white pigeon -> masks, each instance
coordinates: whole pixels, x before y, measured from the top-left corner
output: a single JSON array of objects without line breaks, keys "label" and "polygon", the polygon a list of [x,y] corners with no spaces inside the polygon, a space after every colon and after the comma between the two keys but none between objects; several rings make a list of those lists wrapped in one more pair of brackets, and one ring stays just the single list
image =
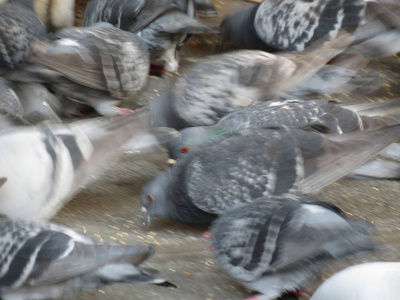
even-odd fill
[{"label": "white pigeon", "polygon": [[114,157],[125,143],[137,137],[143,143],[142,134],[155,133],[168,136],[167,130],[155,128],[147,131],[151,124],[151,115],[148,110],[142,110],[133,114],[111,118],[102,118],[80,121],[69,124],[55,124],[32,127],[14,127],[0,132],[0,180],[0,213],[10,218],[29,220],[49,219],[84,185],[93,177],[97,176],[102,167]]},{"label": "white pigeon", "polygon": [[373,262],[353,266],[345,269],[334,275],[320,286],[311,298],[311,300],[377,300],[391,300],[400,299],[400,262]]}]

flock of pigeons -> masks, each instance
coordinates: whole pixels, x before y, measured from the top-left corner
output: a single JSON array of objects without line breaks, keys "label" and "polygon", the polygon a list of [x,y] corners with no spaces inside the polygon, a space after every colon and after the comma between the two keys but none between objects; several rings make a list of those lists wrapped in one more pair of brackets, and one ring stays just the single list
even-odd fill
[{"label": "flock of pigeons", "polygon": [[[191,225],[210,225],[212,242],[216,257],[222,269],[243,286],[260,293],[253,299],[272,300],[285,293],[307,289],[320,273],[326,261],[376,249],[378,245],[368,236],[369,222],[349,219],[337,205],[307,196],[349,174],[379,178],[400,178],[400,164],[394,161],[370,161],[378,154],[399,160],[400,150],[396,142],[400,137],[400,99],[354,105],[341,105],[325,100],[311,100],[316,94],[370,86],[368,79],[352,83],[354,76],[371,59],[400,53],[400,4],[359,0],[266,0],[225,19],[219,29],[206,26],[195,18],[200,6],[204,15],[213,15],[215,11],[209,0],[90,0],[86,8],[83,27],[69,27],[50,33],[36,15],[33,0],[9,0],[0,5],[0,250],[0,295],[2,299],[55,299],[70,296],[73,292],[115,282],[174,285],[139,269],[137,265],[154,254],[154,249],[146,245],[104,245],[70,229],[47,222],[89,181],[124,149],[140,149],[163,144],[177,163],[143,187],[141,198],[144,225],[149,226],[152,217],[163,217]],[[352,267],[335,275],[318,289],[311,300],[343,299],[395,299],[386,290],[397,290],[400,264],[379,262]],[[221,41],[220,51],[238,44],[244,49],[207,57],[193,66],[168,94],[162,95],[137,111],[116,106],[122,101],[139,94],[145,86],[149,72],[176,71],[179,66],[177,54],[192,34],[219,34]],[[102,117],[65,122],[63,117],[80,116],[90,106]],[[381,289],[373,289],[377,281],[382,281]]]}]

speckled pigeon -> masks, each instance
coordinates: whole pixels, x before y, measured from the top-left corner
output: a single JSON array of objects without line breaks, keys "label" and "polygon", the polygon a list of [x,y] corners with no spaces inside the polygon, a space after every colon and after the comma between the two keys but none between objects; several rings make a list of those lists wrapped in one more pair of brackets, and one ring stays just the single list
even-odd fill
[{"label": "speckled pigeon", "polygon": [[[392,9],[386,9],[387,5],[378,1],[352,0],[314,0],[308,1],[302,0],[298,1],[286,0],[264,0],[262,3],[239,12],[225,19],[220,26],[223,36],[222,43],[238,43],[252,49],[258,49],[271,52],[280,50],[291,51],[302,51],[321,37],[327,35],[334,39],[340,29],[352,32],[359,30],[356,34],[360,40],[399,26],[400,19]],[[366,21],[370,26],[362,28]],[[396,9],[400,8],[398,4]]]},{"label": "speckled pigeon", "polygon": [[149,131],[152,119],[151,115],[148,110],[142,110],[130,115],[98,118],[79,121],[68,124],[45,124],[41,126],[21,127],[13,127],[7,130],[0,131],[0,176],[4,181],[0,188],[0,214],[16,219],[33,220],[48,219],[55,215],[71,198],[83,186],[98,176],[105,165],[118,155],[118,149],[128,142],[133,143],[136,137],[143,143],[141,136],[145,134],[152,134],[159,138],[175,137],[174,133],[166,129],[156,128]]},{"label": "speckled pigeon", "polygon": [[193,0],[183,1],[178,1],[164,0],[160,1],[142,0],[103,0],[97,1],[91,0],[86,8],[84,17],[85,21],[85,26],[89,26],[97,22],[108,22],[123,30],[138,34],[149,47],[152,62],[159,59],[165,63],[165,69],[172,72],[177,71],[178,67],[177,55],[176,52],[182,45],[186,34],[216,32],[216,30],[202,24],[193,18],[195,12]]},{"label": "speckled pigeon", "polygon": [[273,101],[257,103],[236,110],[223,117],[216,125],[210,126],[202,126],[186,128],[180,131],[180,136],[173,140],[169,144],[169,149],[171,157],[175,159],[181,157],[190,151],[198,151],[204,144],[220,138],[224,136],[247,128],[258,127],[266,128],[271,127],[284,127],[315,131],[327,134],[341,134],[370,129],[374,129],[390,125],[394,125],[400,123],[400,99],[394,99],[383,102],[366,103],[355,105],[340,105],[324,100],[309,101],[299,100],[291,100]]},{"label": "speckled pigeon", "polygon": [[57,98],[53,94],[48,91],[46,87],[39,83],[12,83],[0,77],[0,128],[5,128],[17,125],[25,125],[34,124],[45,121],[57,122],[61,122],[61,121],[58,115],[61,111],[61,104]]},{"label": "speckled pigeon", "polygon": [[76,292],[85,289],[94,289],[107,284],[116,283],[125,283],[163,284],[166,280],[159,278],[155,278],[139,269],[137,265],[153,255],[155,250],[147,245],[122,245],[112,246],[100,244],[88,237],[70,229],[56,224],[41,222],[28,222],[4,219],[0,219],[0,295],[4,300],[21,299],[56,299],[70,297]]},{"label": "speckled pigeon", "polygon": [[180,159],[171,169],[163,173],[146,185],[142,191],[141,198],[145,223],[149,223],[152,216],[159,216],[194,225],[208,225],[213,218],[239,203],[249,203],[263,197],[288,193],[299,193],[306,194],[315,192],[346,175],[372,158],[388,145],[400,138],[400,126],[396,125],[374,130],[331,136],[294,129],[270,129],[252,128],[228,135],[204,146],[201,151],[189,153],[184,159]]},{"label": "speckled pigeon", "polygon": [[338,299],[345,300],[372,300],[376,299],[387,300],[392,300],[400,298],[400,292],[398,284],[400,277],[400,262],[370,262],[349,267],[339,272],[331,277],[320,286],[311,298],[311,300],[334,300]]},{"label": "speckled pigeon", "polygon": [[130,97],[140,92],[146,84],[149,67],[149,55],[147,47],[140,38],[133,34],[119,29],[107,24],[107,27],[72,28],[64,29],[54,35],[53,39],[41,44],[36,47],[29,60],[31,64],[14,72],[8,72],[4,76],[11,80],[25,82],[47,82],[55,93],[61,95],[68,100],[91,106],[101,115],[111,115],[122,113],[115,105],[121,101]]},{"label": "speckled pigeon", "polygon": [[43,24],[36,15],[33,4],[33,0],[9,0],[0,5],[0,68],[13,69],[20,64],[24,63],[29,57],[33,47],[36,42],[46,37],[46,30]]},{"label": "speckled pigeon", "polygon": [[[356,222],[346,218],[345,214],[336,206],[330,203],[316,200],[310,198],[288,195],[261,199],[250,204],[239,205],[218,218],[212,225],[212,242],[216,257],[222,269],[243,286],[262,293],[250,299],[272,300],[287,292],[291,292],[312,288],[319,276],[324,264],[330,260],[341,258],[373,250],[376,246],[372,239],[368,236],[367,229],[372,226],[366,222]],[[336,299],[346,299],[340,297]],[[325,300],[329,298],[320,298]]]},{"label": "speckled pigeon", "polygon": [[198,63],[186,73],[184,77],[180,78],[172,92],[155,99],[150,104],[155,115],[155,124],[159,126],[166,126],[178,129],[191,126],[202,126],[216,124],[222,117],[238,108],[250,105],[251,103],[279,99],[310,78],[330,60],[334,57],[350,43],[352,39],[349,35],[343,34],[338,38],[324,45],[316,44],[301,55],[290,54],[282,55],[276,55],[260,51],[244,50],[210,57]]}]

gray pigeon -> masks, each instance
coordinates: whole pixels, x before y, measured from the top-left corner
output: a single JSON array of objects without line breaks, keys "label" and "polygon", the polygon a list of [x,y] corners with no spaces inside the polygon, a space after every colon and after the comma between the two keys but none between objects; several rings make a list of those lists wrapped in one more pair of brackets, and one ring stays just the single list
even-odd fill
[{"label": "gray pigeon", "polygon": [[54,122],[61,122],[60,116],[62,113],[62,105],[59,99],[53,94],[43,85],[39,83],[13,83],[13,89],[19,98],[21,102],[23,109],[23,118],[27,121],[32,124],[36,124],[47,121]]},{"label": "gray pigeon", "polygon": [[61,104],[57,98],[53,94],[48,91],[46,87],[38,83],[13,83],[0,77],[0,128],[6,128],[11,126],[35,124],[43,121],[62,122],[57,114],[61,113]]},{"label": "gray pigeon", "polygon": [[353,105],[340,105],[324,100],[309,101],[301,100],[287,100],[256,103],[243,108],[240,108],[224,116],[216,125],[210,126],[202,126],[185,128],[180,131],[180,135],[175,139],[169,142],[169,150],[171,157],[175,159],[181,157],[190,151],[198,151],[204,144],[220,138],[226,135],[246,129],[256,127],[266,128],[277,127],[282,127],[295,128],[320,132],[326,134],[340,134],[379,128],[400,123],[400,99],[394,99],[383,102],[378,102]]},{"label": "gray pigeon", "polygon": [[400,293],[398,284],[400,279],[400,262],[372,262],[357,265],[347,268],[332,276],[320,286],[311,298],[311,300],[334,300],[338,299],[343,300],[373,300],[377,299],[384,300],[392,300],[400,298]]},{"label": "gray pigeon", "polygon": [[[346,218],[344,213],[336,206],[330,203],[316,200],[310,198],[287,195],[286,196],[266,198],[252,203],[236,207],[219,217],[212,225],[212,242],[217,260],[224,271],[241,284],[250,289],[262,293],[253,298],[260,300],[272,300],[277,298],[285,292],[295,292],[312,288],[322,271],[323,264],[331,260],[345,257],[373,250],[376,246],[372,239],[368,236],[367,229],[372,226],[366,222],[355,222]],[[340,296],[333,299],[345,299]]]},{"label": "gray pigeon", "polygon": [[82,28],[69,28],[60,31],[54,35],[53,39],[36,46],[29,60],[31,64],[14,72],[5,73],[8,79],[23,82],[46,82],[56,94],[64,96],[68,100],[91,106],[101,115],[109,115],[120,114],[121,110],[114,106],[119,102],[140,92],[145,86],[149,69],[149,55],[147,47],[140,38],[133,34],[113,27],[111,28],[102,26],[98,27]]},{"label": "gray pigeon", "polygon": [[33,0],[9,0],[0,5],[0,68],[14,69],[14,68],[23,63],[29,58],[34,45],[37,41],[45,38],[47,33],[43,24],[36,15],[33,4]]},{"label": "gray pigeon", "polygon": [[155,278],[136,267],[154,254],[154,249],[147,245],[126,245],[110,246],[100,244],[88,237],[70,229],[56,224],[41,222],[27,222],[14,220],[0,219],[0,263],[1,267],[0,280],[0,295],[4,300],[19,299],[56,299],[70,297],[76,292],[85,289],[94,289],[106,284],[117,283],[125,283],[163,284],[166,280],[159,278]]},{"label": "gray pigeon", "polygon": [[[400,20],[391,7],[387,10],[388,5],[379,1],[351,0],[313,0],[309,1],[273,0],[265,0],[261,3],[226,18],[221,24],[221,30],[223,35],[222,42],[223,46],[228,43],[240,44],[252,49],[257,49],[270,52],[282,50],[287,51],[301,51],[322,37],[328,35],[333,39],[341,29],[352,32],[361,27],[357,33],[360,39],[372,36],[383,32],[394,27],[398,27]],[[369,26],[362,29],[367,20]],[[400,5],[396,5],[399,10]]]},{"label": "gray pigeon", "polygon": [[33,220],[49,219],[56,214],[58,210],[62,208],[80,188],[96,177],[105,165],[118,155],[118,150],[128,141],[131,145],[136,137],[143,144],[142,135],[152,134],[159,138],[160,142],[166,142],[170,138],[175,137],[175,133],[163,128],[156,128],[148,130],[152,121],[152,117],[148,110],[142,110],[130,115],[118,116],[111,118],[99,118],[79,121],[68,124],[54,124],[26,127],[13,127],[6,130],[0,131],[0,176],[2,183],[0,190],[0,214],[16,219]]},{"label": "gray pigeon", "polygon": [[270,129],[252,128],[228,135],[204,146],[201,151],[189,153],[185,158],[180,160],[169,170],[161,174],[145,186],[141,194],[144,222],[148,224],[153,216],[159,216],[194,225],[206,225],[219,214],[223,213],[238,203],[249,203],[264,197],[289,193],[299,193],[304,194],[313,193],[343,177],[372,158],[388,145],[400,138],[400,126],[396,125],[374,130],[331,136],[294,129]]},{"label": "gray pigeon", "polygon": [[97,22],[108,22],[119,28],[133,33],[137,33],[149,47],[150,53],[151,61],[162,60],[165,64],[165,69],[174,73],[178,69],[177,52],[182,45],[187,34],[215,32],[215,30],[202,24],[194,19],[195,8],[193,0],[184,0],[178,1],[164,0],[160,1],[140,0],[126,1],[128,0],[103,0],[97,1],[91,0],[86,8],[84,17],[85,21],[85,26],[90,26]]},{"label": "gray pigeon", "polygon": [[276,55],[260,51],[244,50],[210,57],[198,63],[181,78],[172,92],[155,99],[150,104],[155,116],[155,125],[171,127],[178,129],[191,126],[202,126],[216,124],[222,117],[238,108],[250,105],[251,103],[277,99],[284,96],[310,78],[330,60],[342,50],[348,46],[352,39],[348,34],[342,34],[339,38],[325,44],[319,43],[310,48],[301,55],[290,54],[282,55]]}]

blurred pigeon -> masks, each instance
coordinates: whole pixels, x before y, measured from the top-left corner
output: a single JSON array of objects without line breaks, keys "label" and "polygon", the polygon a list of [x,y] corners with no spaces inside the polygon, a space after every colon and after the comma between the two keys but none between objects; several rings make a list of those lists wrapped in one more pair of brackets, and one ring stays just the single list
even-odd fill
[{"label": "blurred pigeon", "polygon": [[332,276],[320,286],[311,298],[311,300],[332,300],[336,299],[347,300],[375,300],[373,299],[390,300],[399,299],[400,295],[398,284],[400,277],[400,262],[372,262],[357,265],[347,268]]},{"label": "blurred pigeon", "polygon": [[[378,102],[355,105],[340,105],[324,100],[309,101],[299,100],[287,100],[256,103],[236,110],[223,117],[216,125],[210,126],[202,126],[186,128],[180,131],[180,135],[169,143],[169,149],[171,157],[175,159],[181,157],[190,151],[198,151],[204,144],[220,138],[226,135],[245,129],[256,127],[266,128],[271,127],[285,127],[316,131],[326,134],[340,134],[353,132],[370,129],[375,129],[400,123],[400,99],[395,99],[382,102]],[[360,111],[373,116],[366,116],[362,115],[357,111]]]},{"label": "blurred pigeon", "polygon": [[262,50],[270,52],[279,50],[292,51],[302,51],[320,38],[327,35],[334,39],[341,28],[349,32],[354,32],[365,23],[372,24],[366,28],[359,29],[356,35],[360,38],[369,38],[399,25],[400,19],[391,9],[386,9],[387,5],[378,1],[352,0],[326,0],[296,1],[286,0],[282,1],[272,0],[265,0],[261,3],[226,18],[221,24],[221,30],[223,34],[222,46],[228,43],[236,43],[244,45],[248,48]]},{"label": "blurred pigeon", "polygon": [[194,5],[193,0],[183,1],[161,0],[163,1],[135,0],[131,1],[123,0],[103,0],[97,1],[91,0],[86,8],[84,17],[85,21],[85,26],[89,26],[97,22],[108,22],[123,30],[138,34],[148,46],[150,50],[151,61],[160,60],[166,63],[165,69],[172,72],[178,70],[178,62],[176,57],[178,48],[182,46],[182,43],[185,39],[185,35],[189,34],[215,32],[215,30],[202,24],[194,19]]},{"label": "blurred pigeon", "polygon": [[71,198],[83,186],[96,177],[105,165],[117,156],[119,148],[128,142],[132,143],[137,136],[142,144],[141,134],[155,134],[161,142],[166,142],[170,138],[175,137],[175,133],[163,128],[155,128],[149,131],[152,117],[148,110],[142,110],[129,115],[78,121],[70,124],[49,124],[40,126],[22,127],[15,127],[0,132],[0,178],[7,179],[0,188],[0,214],[16,219],[33,220],[48,219],[55,215]]},{"label": "blurred pigeon", "polygon": [[160,216],[192,225],[207,225],[218,215],[239,203],[249,203],[263,197],[288,193],[313,193],[334,182],[368,161],[388,145],[400,138],[400,126],[396,125],[374,130],[331,136],[294,129],[270,129],[252,128],[228,135],[204,146],[201,151],[189,153],[185,158],[180,160],[169,170],[161,174],[145,186],[141,194],[144,222],[149,223],[152,216]]},{"label": "blurred pigeon", "polygon": [[348,34],[343,34],[338,38],[326,44],[318,43],[300,55],[291,54],[281,55],[275,55],[260,51],[244,50],[210,57],[198,63],[186,73],[185,77],[180,78],[172,92],[151,101],[151,107],[155,115],[155,125],[171,127],[178,129],[191,126],[214,125],[226,114],[238,108],[250,105],[251,103],[281,98],[310,78],[330,60],[334,57],[343,49],[348,46],[352,39]]},{"label": "blurred pigeon", "polygon": [[149,56],[147,47],[137,35],[112,27],[102,27],[78,28],[70,28],[62,30],[55,34],[54,39],[36,47],[30,58],[31,64],[14,72],[5,73],[8,79],[23,82],[47,82],[56,94],[64,96],[66,99],[91,106],[101,115],[109,115],[120,114],[121,110],[114,105],[140,92],[146,84],[149,67]]},{"label": "blurred pigeon", "polygon": [[[372,239],[368,236],[367,229],[372,226],[366,222],[355,222],[346,218],[345,214],[336,206],[330,203],[316,200],[310,198],[289,195],[285,196],[261,199],[255,202],[234,208],[218,218],[212,226],[212,241],[216,257],[222,269],[242,285],[261,294],[251,298],[261,300],[272,300],[277,298],[285,292],[293,292],[313,287],[322,270],[323,264],[332,259],[337,259],[373,250],[376,246]],[[345,299],[338,297],[334,299]]]},{"label": "blurred pigeon", "polygon": [[30,56],[33,46],[37,41],[46,37],[46,30],[42,22],[37,18],[33,4],[33,0],[9,0],[0,5],[0,68],[14,69],[18,65],[24,63]]},{"label": "blurred pigeon", "polygon": [[5,128],[17,125],[26,125],[35,124],[43,121],[60,122],[61,121],[57,114],[61,111],[60,103],[56,97],[52,94],[42,85],[38,83],[12,83],[0,77],[0,128]]},{"label": "blurred pigeon", "polygon": [[162,285],[166,280],[159,278],[155,278],[135,267],[154,254],[154,249],[147,245],[124,245],[110,246],[100,244],[88,237],[70,229],[56,224],[41,222],[27,222],[14,220],[0,219],[0,263],[2,267],[0,275],[0,295],[4,300],[15,299],[57,299],[72,296],[75,292],[85,289],[95,289],[107,284],[116,283],[128,283],[132,284],[141,283]]},{"label": "blurred pigeon", "polygon": [[18,96],[20,100],[23,107],[23,118],[27,121],[32,124],[37,124],[41,122],[47,121],[54,122],[61,122],[59,115],[61,115],[62,105],[58,98],[54,95],[43,85],[39,83],[13,83],[13,89]]}]

